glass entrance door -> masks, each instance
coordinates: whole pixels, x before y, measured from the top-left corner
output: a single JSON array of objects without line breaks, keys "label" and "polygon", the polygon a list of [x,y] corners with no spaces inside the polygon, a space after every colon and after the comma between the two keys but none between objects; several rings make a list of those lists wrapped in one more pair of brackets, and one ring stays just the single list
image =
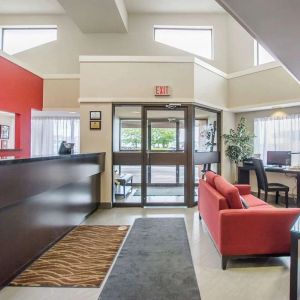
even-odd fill
[{"label": "glass entrance door", "polygon": [[208,169],[220,173],[220,149],[221,117],[220,112],[193,104],[171,105],[161,104],[146,104],[128,103],[114,105],[113,114],[113,168],[112,189],[113,205],[121,207],[130,206],[167,206],[186,206],[191,207],[197,204],[198,198],[198,183]]},{"label": "glass entrance door", "polygon": [[186,108],[170,108],[161,107],[145,107],[143,112],[144,120],[143,149],[143,178],[144,183],[143,204],[147,206],[152,205],[186,205],[186,164],[187,160],[186,147],[186,117],[187,113]]}]

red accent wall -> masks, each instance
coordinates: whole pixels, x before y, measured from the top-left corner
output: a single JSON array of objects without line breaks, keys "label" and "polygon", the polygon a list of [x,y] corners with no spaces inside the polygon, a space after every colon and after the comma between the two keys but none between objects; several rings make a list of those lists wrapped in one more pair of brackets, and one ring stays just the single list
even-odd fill
[{"label": "red accent wall", "polygon": [[21,151],[8,151],[0,150],[0,156],[30,156],[31,138],[31,109],[42,110],[43,102],[43,79],[2,57],[0,57],[0,111],[3,111],[16,113],[16,130],[15,134],[16,138],[16,142],[15,149],[21,149]]}]

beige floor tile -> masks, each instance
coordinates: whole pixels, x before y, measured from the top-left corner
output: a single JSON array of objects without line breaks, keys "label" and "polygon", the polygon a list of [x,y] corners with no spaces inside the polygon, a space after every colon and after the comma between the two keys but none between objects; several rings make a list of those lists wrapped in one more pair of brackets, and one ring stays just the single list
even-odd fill
[{"label": "beige floor tile", "polygon": [[[220,258],[210,238],[205,225],[200,222],[198,217],[197,208],[116,208],[109,210],[99,210],[87,219],[83,224],[92,225],[128,225],[133,224],[135,218],[142,217],[185,217],[188,235],[197,278],[200,289],[202,300],[287,300],[289,291],[289,258],[271,258],[240,260],[231,262],[227,270],[223,271],[220,266]],[[100,290],[98,289],[43,288],[21,288],[9,287],[0,291],[0,300],[97,300]]]}]

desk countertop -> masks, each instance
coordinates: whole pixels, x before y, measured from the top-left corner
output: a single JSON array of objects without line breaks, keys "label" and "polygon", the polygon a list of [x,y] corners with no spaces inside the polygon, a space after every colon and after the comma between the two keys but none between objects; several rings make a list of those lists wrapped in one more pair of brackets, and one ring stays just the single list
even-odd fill
[{"label": "desk countertop", "polygon": [[[291,173],[296,174],[300,173],[300,168],[288,168],[290,167],[284,168],[278,168],[274,167],[274,168],[265,166],[265,170],[266,172],[283,173]],[[249,164],[250,165],[247,165],[239,167],[239,169],[244,170],[255,170],[255,168],[254,166]]]},{"label": "desk countertop", "polygon": [[101,153],[76,153],[78,154],[64,155],[42,156],[29,157],[5,156],[6,157],[0,156],[0,166],[3,165],[17,164],[24,163],[35,162],[40,161],[55,160],[57,159],[64,160],[76,158],[80,158],[92,156],[96,155]]}]

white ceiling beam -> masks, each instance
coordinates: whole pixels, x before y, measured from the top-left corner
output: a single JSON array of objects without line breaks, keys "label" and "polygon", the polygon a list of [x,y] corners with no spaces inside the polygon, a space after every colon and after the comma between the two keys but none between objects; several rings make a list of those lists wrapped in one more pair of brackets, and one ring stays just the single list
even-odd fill
[{"label": "white ceiling beam", "polygon": [[120,33],[127,32],[128,26],[128,20],[127,11],[123,0],[58,0],[59,2],[65,10],[67,15],[69,15],[81,30],[82,32],[87,33]]}]

